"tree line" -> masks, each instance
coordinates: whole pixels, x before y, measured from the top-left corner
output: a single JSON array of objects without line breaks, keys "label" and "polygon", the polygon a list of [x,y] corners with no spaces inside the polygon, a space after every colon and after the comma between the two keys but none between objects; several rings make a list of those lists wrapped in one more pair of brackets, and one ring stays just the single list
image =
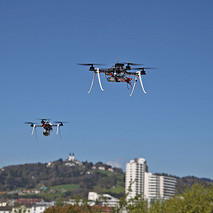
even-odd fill
[{"label": "tree line", "polygon": [[213,185],[204,186],[200,184],[195,184],[190,188],[185,188],[181,194],[177,194],[173,197],[167,200],[161,199],[152,200],[150,203],[141,196],[137,196],[133,199],[132,199],[127,202],[126,197],[127,195],[120,199],[118,207],[112,208],[107,209],[109,210],[104,211],[100,208],[93,208],[87,205],[87,203],[81,206],[77,205],[73,205],[57,206],[47,209],[44,213],[75,213],[88,212],[92,213],[99,212],[111,212],[120,213],[124,212],[135,213],[213,213]]}]

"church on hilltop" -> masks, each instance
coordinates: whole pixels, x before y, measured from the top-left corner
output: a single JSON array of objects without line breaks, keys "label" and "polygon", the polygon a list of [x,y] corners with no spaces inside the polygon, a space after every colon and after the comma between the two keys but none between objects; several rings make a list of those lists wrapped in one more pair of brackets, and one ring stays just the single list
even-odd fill
[{"label": "church on hilltop", "polygon": [[70,153],[68,158],[67,161],[75,161],[75,157],[74,153],[72,154]]}]

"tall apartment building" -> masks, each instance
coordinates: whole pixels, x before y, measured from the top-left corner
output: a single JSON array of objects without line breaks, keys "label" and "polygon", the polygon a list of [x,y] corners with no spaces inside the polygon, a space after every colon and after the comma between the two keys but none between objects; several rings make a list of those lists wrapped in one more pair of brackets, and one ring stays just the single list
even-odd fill
[{"label": "tall apartment building", "polygon": [[135,158],[135,159],[126,164],[126,174],[125,189],[125,193],[128,194],[127,198],[133,198],[137,195],[143,194],[144,193],[144,189],[145,173],[148,169],[146,164],[146,160],[142,158]]},{"label": "tall apartment building", "polygon": [[153,174],[149,172],[148,173],[148,168],[146,164],[146,160],[142,158],[137,158],[133,160],[126,164],[126,172],[125,191],[128,195],[126,199],[133,198],[137,195],[141,195],[146,199],[150,200],[155,199],[162,198],[166,199],[174,195],[176,191],[176,185],[177,181],[176,178],[168,176],[158,175]]}]

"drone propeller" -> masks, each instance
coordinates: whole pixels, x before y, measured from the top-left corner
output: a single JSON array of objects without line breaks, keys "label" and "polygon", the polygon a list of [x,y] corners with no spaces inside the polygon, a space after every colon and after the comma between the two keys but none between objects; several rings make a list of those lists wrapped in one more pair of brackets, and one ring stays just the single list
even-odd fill
[{"label": "drone propeller", "polygon": [[133,68],[133,70],[139,70],[152,69],[156,69],[158,68],[148,67],[141,67],[137,68]]},{"label": "drone propeller", "polygon": [[104,64],[89,63],[77,63],[78,65],[87,66],[93,66],[95,65],[100,66]]},{"label": "drone propeller", "polygon": [[58,121],[54,121],[54,123],[62,125],[65,123],[70,123],[68,122]]},{"label": "drone propeller", "polygon": [[24,122],[24,124],[35,124],[32,122]]},{"label": "drone propeller", "polygon": [[90,66],[89,72],[90,71],[95,71],[94,65],[97,66],[95,65],[100,66],[104,64],[89,63],[83,64],[85,63],[76,63],[79,65],[86,66]]},{"label": "drone propeller", "polygon": [[125,64],[133,66],[139,66],[144,64],[133,63],[129,62],[122,62]]},{"label": "drone propeller", "polygon": [[29,122],[24,122],[24,124],[30,124],[31,127],[35,127],[33,126],[37,123]]},{"label": "drone propeller", "polygon": [[128,62],[124,62],[122,63],[126,64],[126,70],[131,70],[131,67],[129,66],[139,66],[144,64],[140,64]]},{"label": "drone propeller", "polygon": [[58,121],[54,121],[54,123],[68,123],[70,122]]}]

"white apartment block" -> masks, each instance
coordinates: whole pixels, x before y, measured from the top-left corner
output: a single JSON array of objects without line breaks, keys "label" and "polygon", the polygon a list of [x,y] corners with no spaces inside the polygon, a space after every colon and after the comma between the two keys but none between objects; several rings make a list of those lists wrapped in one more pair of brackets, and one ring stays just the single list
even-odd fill
[{"label": "white apartment block", "polygon": [[176,192],[177,180],[176,178],[168,176],[160,176],[160,197],[163,198],[167,199],[172,196],[174,196]]},{"label": "white apartment block", "polygon": [[160,196],[160,180],[159,176],[155,175],[154,175],[151,173],[146,172],[145,175],[145,185],[144,198],[149,200],[157,198],[161,197]]},{"label": "white apartment block", "polygon": [[151,173],[146,172],[145,175],[145,185],[144,198],[149,200],[158,199],[160,198],[167,199],[172,196],[175,195],[176,190],[176,186],[177,182],[176,178],[168,176],[159,175],[155,175]]},{"label": "white apartment block", "polygon": [[149,201],[160,198],[167,199],[175,194],[176,190],[176,186],[177,182],[176,178],[168,176],[159,175],[155,175],[149,172],[148,171],[146,163],[146,160],[142,158],[136,158],[135,160],[131,160],[130,162],[126,164],[126,172],[125,191],[127,195],[127,199],[133,198],[137,195],[141,195],[146,199]]},{"label": "white apartment block", "polygon": [[125,193],[128,194],[127,199],[132,198],[133,198],[137,195],[144,194],[144,189],[145,173],[147,170],[146,160],[142,158],[135,158],[135,159],[126,164],[126,174],[125,189]]}]

